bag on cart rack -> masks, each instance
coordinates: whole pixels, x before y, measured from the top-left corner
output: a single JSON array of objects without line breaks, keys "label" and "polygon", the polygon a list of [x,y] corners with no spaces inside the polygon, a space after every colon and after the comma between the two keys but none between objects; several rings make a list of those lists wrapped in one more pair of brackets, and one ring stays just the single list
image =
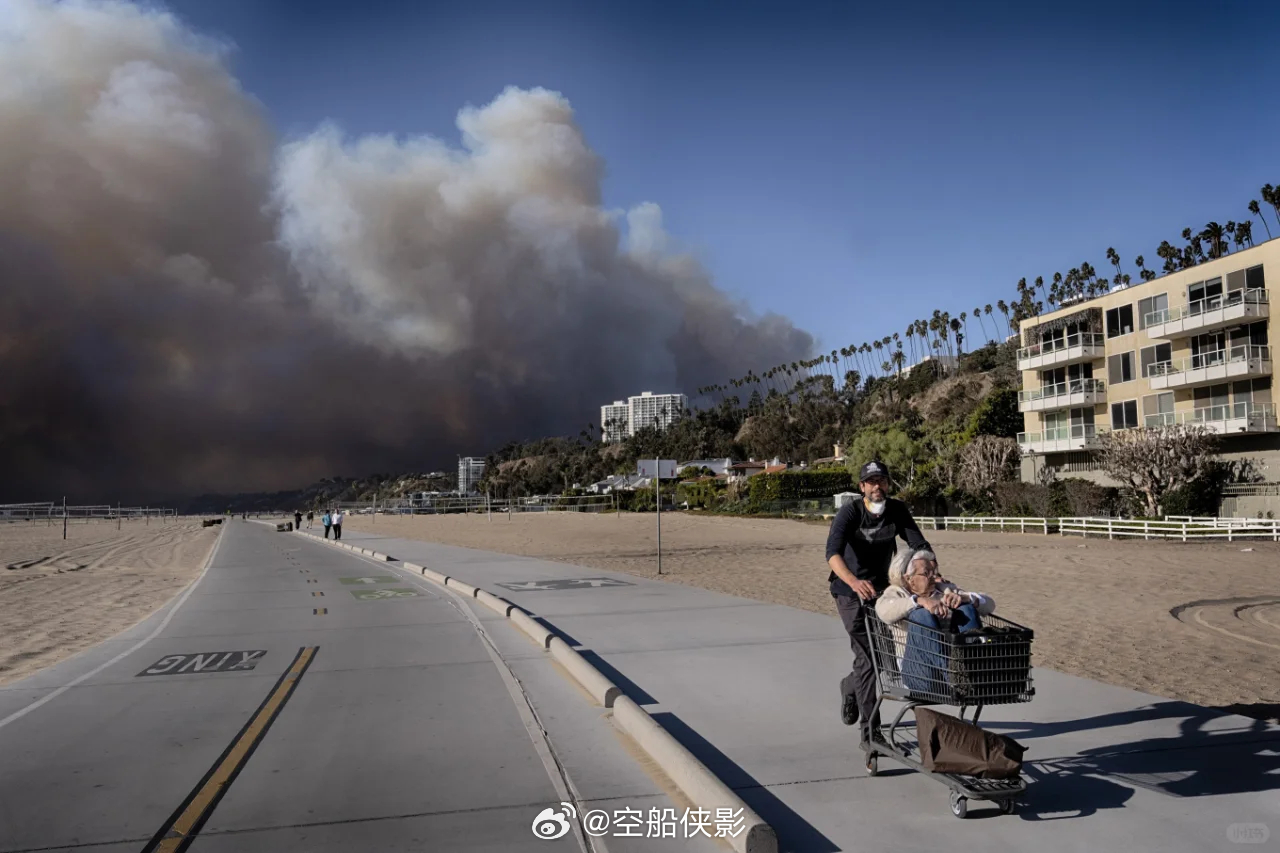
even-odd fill
[{"label": "bag on cart rack", "polygon": [[916,707],[915,712],[922,767],[931,772],[959,774],[988,779],[1001,779],[1014,778],[1020,775],[1025,747],[1009,737],[986,731],[964,720],[923,707]]}]

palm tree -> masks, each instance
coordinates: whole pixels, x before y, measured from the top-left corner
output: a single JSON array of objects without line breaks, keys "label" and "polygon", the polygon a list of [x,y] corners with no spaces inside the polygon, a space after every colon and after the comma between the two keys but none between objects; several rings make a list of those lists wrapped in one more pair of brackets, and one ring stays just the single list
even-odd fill
[{"label": "palm tree", "polygon": [[1251,232],[1251,221],[1247,220],[1236,224],[1236,232],[1234,237],[1237,247],[1244,245],[1253,246],[1253,242]]},{"label": "palm tree", "polygon": [[901,348],[892,353],[891,360],[896,370],[897,375],[900,379],[902,369],[905,359],[904,353]]},{"label": "palm tree", "polygon": [[1117,252],[1113,247],[1109,247],[1106,251],[1106,256],[1109,262],[1113,264],[1117,271],[1117,275],[1122,275],[1120,260]]},{"label": "palm tree", "polygon": [[1009,320],[1010,311],[1008,305],[1003,300],[999,300],[996,305],[997,309],[1005,316],[1006,324],[1010,334],[1012,334],[1012,326]]},{"label": "palm tree", "polygon": [[1278,221],[1280,221],[1280,188],[1273,188],[1271,184],[1266,184],[1261,190],[1263,201],[1271,205],[1276,214]]},{"label": "palm tree", "polygon": [[1215,221],[1210,221],[1198,236],[1196,240],[1202,240],[1208,243],[1208,259],[1215,259],[1223,257],[1227,252],[1226,231],[1223,226]]},{"label": "palm tree", "polygon": [[962,323],[960,319],[951,319],[949,326],[955,340],[956,346],[954,355],[958,359],[962,352],[963,332],[961,331]]},{"label": "palm tree", "polygon": [[1250,200],[1248,207],[1249,212],[1260,219],[1263,223],[1268,233],[1268,239],[1272,238],[1271,237],[1269,226],[1262,215],[1260,206],[1258,200]]}]

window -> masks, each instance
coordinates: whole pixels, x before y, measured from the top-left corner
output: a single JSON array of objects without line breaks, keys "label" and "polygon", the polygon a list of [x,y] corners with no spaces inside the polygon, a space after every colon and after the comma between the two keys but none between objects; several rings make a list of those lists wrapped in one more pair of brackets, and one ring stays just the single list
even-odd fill
[{"label": "window", "polygon": [[1265,282],[1263,266],[1259,265],[1245,270],[1246,278],[1246,287],[1249,289],[1261,289],[1265,287]]},{"label": "window", "polygon": [[1249,324],[1250,344],[1254,346],[1267,346],[1267,321],[1262,321]]},{"label": "window", "polygon": [[1108,310],[1106,314],[1106,321],[1107,337],[1110,338],[1133,332],[1133,305],[1129,304]]},{"label": "window", "polygon": [[1125,429],[1137,427],[1138,421],[1137,400],[1131,400],[1122,402],[1113,403],[1111,407],[1111,423],[1112,429]]},{"label": "window", "polygon": [[1192,315],[1198,314],[1205,310],[1210,310],[1220,307],[1223,288],[1222,278],[1216,278],[1203,282],[1195,283],[1188,286],[1188,294],[1189,310]]},{"label": "window", "polygon": [[[1160,294],[1139,301],[1139,313],[1138,320],[1140,329],[1145,329],[1148,324],[1148,315],[1158,312],[1166,312],[1168,308],[1168,294]],[[1160,317],[1152,318],[1153,322],[1159,323],[1164,321],[1166,315],[1162,313]]]},{"label": "window", "polygon": [[1171,344],[1163,343],[1140,349],[1140,358],[1141,376],[1149,378],[1151,365],[1171,361]]},{"label": "window", "polygon": [[1144,424],[1149,427],[1172,425],[1174,421],[1174,394],[1170,392],[1156,394],[1143,397],[1142,404]]},{"label": "window", "polygon": [[1135,378],[1134,371],[1134,353],[1130,351],[1108,357],[1108,380],[1111,385],[1116,385],[1125,382],[1131,381]]}]

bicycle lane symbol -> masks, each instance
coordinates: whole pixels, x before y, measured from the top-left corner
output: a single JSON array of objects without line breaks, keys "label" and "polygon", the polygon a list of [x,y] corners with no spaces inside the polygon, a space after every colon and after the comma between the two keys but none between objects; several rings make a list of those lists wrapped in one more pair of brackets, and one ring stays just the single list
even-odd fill
[{"label": "bicycle lane symbol", "polygon": [[352,590],[351,593],[356,599],[365,601],[374,600],[385,600],[397,598],[416,597],[419,593],[411,589],[402,588],[396,589],[380,588],[382,589],[364,590]]}]

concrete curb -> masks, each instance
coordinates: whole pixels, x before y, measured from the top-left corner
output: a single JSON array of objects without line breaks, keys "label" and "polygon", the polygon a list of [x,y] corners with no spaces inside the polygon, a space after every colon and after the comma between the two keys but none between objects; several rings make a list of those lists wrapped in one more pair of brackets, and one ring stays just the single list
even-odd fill
[{"label": "concrete curb", "polygon": [[[778,848],[775,830],[643,709],[587,661],[580,653],[518,606],[489,592],[413,563],[403,562],[400,567],[422,575],[442,586],[464,593],[507,618],[558,661],[599,704],[611,710],[617,726],[634,740],[694,804],[706,810],[725,809],[743,820],[743,830],[735,837],[724,838],[737,853],[777,853]],[[378,558],[393,559],[370,551]],[[331,543],[354,550],[344,543]]]},{"label": "concrete curb", "polygon": [[477,590],[476,588],[452,577],[446,577],[445,582],[447,586],[458,590],[473,598],[475,597]]},{"label": "concrete curb", "polygon": [[516,605],[506,600],[493,595],[485,590],[477,590],[476,599],[481,603],[498,613],[504,617],[508,617]]},{"label": "concrete curb", "polygon": [[553,633],[531,617],[528,613],[514,606],[509,613],[508,618],[544,650],[549,648]]},{"label": "concrete curb", "polygon": [[703,809],[727,808],[737,817],[740,809],[744,824],[742,832],[736,837],[726,838],[738,853],[777,853],[777,841],[775,832],[728,787],[634,701],[624,695],[618,697],[613,704],[613,715],[620,728],[635,740],[690,799]]},{"label": "concrete curb", "polygon": [[600,704],[606,708],[614,708],[615,701],[621,694],[620,688],[610,682],[579,653],[557,636],[551,636],[547,647],[550,653],[592,696]]}]

